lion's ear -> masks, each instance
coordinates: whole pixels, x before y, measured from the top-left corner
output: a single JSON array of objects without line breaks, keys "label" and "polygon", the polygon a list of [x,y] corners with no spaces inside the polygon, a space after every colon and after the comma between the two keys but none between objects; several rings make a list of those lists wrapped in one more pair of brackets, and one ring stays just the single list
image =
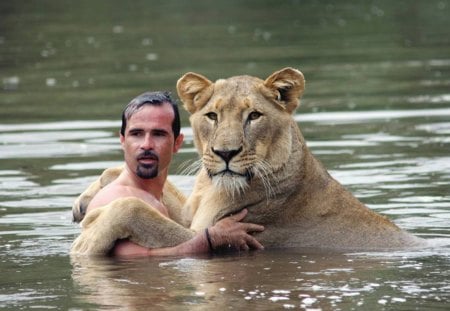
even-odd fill
[{"label": "lion's ear", "polygon": [[264,85],[272,91],[276,96],[277,101],[290,113],[291,113],[298,107],[299,103],[299,99],[302,95],[304,90],[305,84],[305,80],[303,74],[299,71],[293,68],[288,67],[281,70],[275,72],[271,75],[264,81]]},{"label": "lion's ear", "polygon": [[195,73],[189,72],[182,76],[177,82],[177,92],[180,98],[183,103],[186,110],[191,114],[203,107],[212,94],[212,87],[213,83],[209,80],[203,76]]}]

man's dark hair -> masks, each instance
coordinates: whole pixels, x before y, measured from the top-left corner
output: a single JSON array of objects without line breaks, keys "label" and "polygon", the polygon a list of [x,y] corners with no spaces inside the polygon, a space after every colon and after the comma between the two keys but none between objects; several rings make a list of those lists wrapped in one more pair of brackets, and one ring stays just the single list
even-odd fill
[{"label": "man's dark hair", "polygon": [[172,128],[175,138],[179,137],[181,127],[180,120],[179,110],[177,105],[171,98],[169,92],[147,92],[138,96],[129,102],[123,111],[122,116],[122,124],[120,133],[124,136],[127,123],[131,116],[139,110],[143,106],[147,104],[151,105],[160,106],[164,103],[168,103],[172,106],[174,113],[174,119],[172,124]]}]

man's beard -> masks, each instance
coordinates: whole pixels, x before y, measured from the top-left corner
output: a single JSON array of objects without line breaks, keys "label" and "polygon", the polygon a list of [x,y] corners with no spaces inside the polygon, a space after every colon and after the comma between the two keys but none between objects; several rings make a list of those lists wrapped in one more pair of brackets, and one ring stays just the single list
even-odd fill
[{"label": "man's beard", "polygon": [[145,165],[139,164],[137,167],[136,172],[137,176],[143,179],[150,179],[154,178],[158,176],[158,166],[156,165]]},{"label": "man's beard", "polygon": [[156,154],[151,151],[145,151],[139,155],[137,159],[139,160],[142,159],[149,159],[156,160],[157,162],[153,164],[146,164],[138,163],[136,170],[136,175],[141,178],[144,179],[151,179],[157,177],[159,172],[159,168],[158,164],[159,158]]}]

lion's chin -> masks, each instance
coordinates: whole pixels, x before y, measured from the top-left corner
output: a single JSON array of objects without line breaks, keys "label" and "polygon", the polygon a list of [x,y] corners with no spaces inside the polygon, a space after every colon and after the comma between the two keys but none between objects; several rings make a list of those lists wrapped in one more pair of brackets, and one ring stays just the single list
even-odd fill
[{"label": "lion's chin", "polygon": [[233,198],[237,195],[243,194],[249,185],[248,181],[248,177],[230,172],[225,172],[227,173],[222,173],[211,176],[211,178],[213,185],[219,192],[224,193],[229,197]]}]

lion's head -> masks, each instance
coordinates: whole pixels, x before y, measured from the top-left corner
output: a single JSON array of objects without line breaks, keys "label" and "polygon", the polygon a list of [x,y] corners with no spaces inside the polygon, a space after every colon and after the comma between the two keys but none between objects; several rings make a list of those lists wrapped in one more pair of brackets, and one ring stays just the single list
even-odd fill
[{"label": "lion's head", "polygon": [[195,73],[187,73],[177,81],[177,90],[186,110],[191,114],[190,120],[194,133],[196,147],[201,157],[203,167],[215,186],[224,189],[228,193],[243,192],[254,178],[267,179],[285,164],[291,152],[291,130],[292,114],[299,105],[299,100],[304,90],[305,81],[301,72],[292,68],[286,68],[272,74],[265,80],[249,76],[238,76],[227,79],[220,79],[214,83],[203,76]]}]

